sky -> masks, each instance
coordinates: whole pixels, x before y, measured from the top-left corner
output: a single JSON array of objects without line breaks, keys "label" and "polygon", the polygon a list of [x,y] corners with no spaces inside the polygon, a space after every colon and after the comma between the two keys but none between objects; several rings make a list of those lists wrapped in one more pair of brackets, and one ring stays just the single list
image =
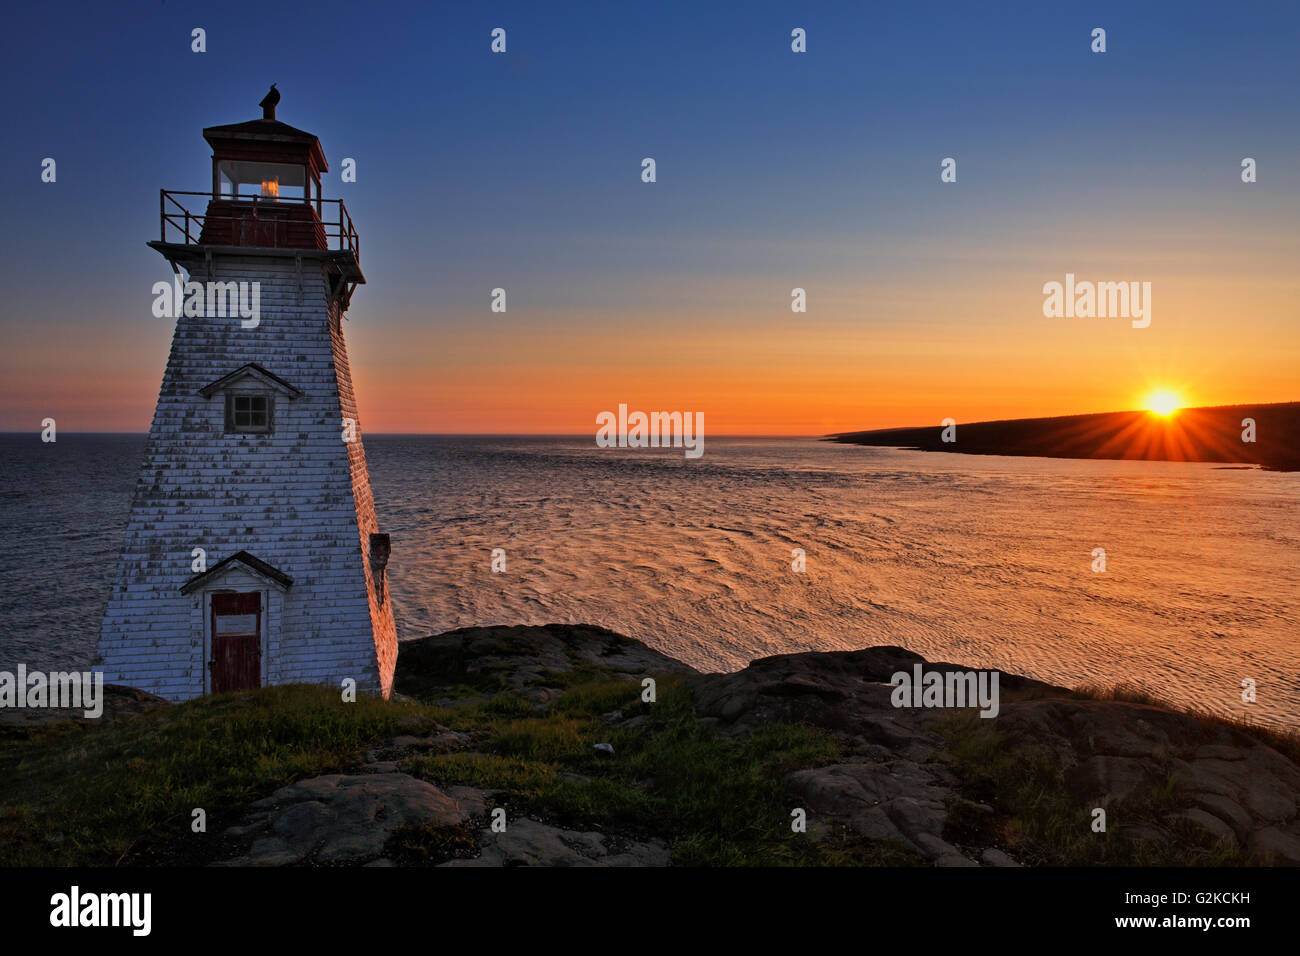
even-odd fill
[{"label": "sky", "polygon": [[[64,431],[147,431],[169,349],[171,322],[152,316],[152,283],[170,278],[168,263],[144,244],[158,237],[158,189],[206,189],[211,165],[202,127],[253,119],[271,81],[283,93],[277,118],[320,136],[330,166],[324,195],[344,199],[360,234],[367,284],[357,291],[345,326],[363,428],[370,433],[594,433],[596,415],[625,403],[632,409],[703,412],[710,434],[798,434],[1138,408],[1152,389],[1173,389],[1187,406],[1300,400],[1300,6],[1296,3],[705,4],[167,3],[45,3],[8,11],[2,53],[0,304],[0,430],[36,431],[48,416]],[[1151,325],[1135,329],[1127,319],[1044,317],[1043,284],[1081,280],[1151,282]],[[356,159],[357,182],[340,183],[341,158]],[[42,158],[57,160],[57,182],[41,183]],[[1241,182],[1242,158],[1256,159],[1258,182]],[[491,30],[506,29],[507,52],[491,53]],[[940,162],[955,158],[957,182],[940,182]],[[206,29],[207,52],[191,52],[192,28]],[[657,182],[642,183],[642,158],[655,158]],[[793,28],[806,30],[807,53],[791,52]],[[806,289],[807,312],[791,312],[793,288]],[[1091,52],[1093,28],[1106,29],[1106,53]],[[496,287],[507,290],[507,312],[489,310]]]}]

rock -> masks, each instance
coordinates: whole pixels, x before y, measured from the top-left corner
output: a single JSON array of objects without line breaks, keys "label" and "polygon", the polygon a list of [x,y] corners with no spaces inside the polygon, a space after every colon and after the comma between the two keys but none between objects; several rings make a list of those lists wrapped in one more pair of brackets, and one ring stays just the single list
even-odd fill
[{"label": "rock", "polygon": [[1065,784],[1079,800],[1095,798],[1101,802],[1122,799],[1134,793],[1151,787],[1163,778],[1155,762],[1148,758],[1101,755],[1094,755],[1085,759],[1068,770],[1065,775]]},{"label": "rock", "polygon": [[487,814],[490,801],[496,791],[487,791],[465,786],[450,786],[444,789],[447,794],[458,803],[468,817],[481,817]]},{"label": "rock", "polygon": [[1057,697],[1023,701],[1004,707],[998,722],[999,729],[1013,737],[1079,759],[1094,755],[1146,759],[1164,756],[1170,752],[1173,739],[1186,736],[1190,718],[1153,707],[1125,702]]},{"label": "rock", "polygon": [[473,740],[472,735],[463,732],[449,731],[444,731],[429,738],[426,748],[436,753],[450,753],[466,749],[472,745]]},{"label": "rock", "polygon": [[1209,759],[1233,761],[1245,759],[1245,754],[1238,748],[1232,746],[1217,744],[1199,746],[1196,751],[1197,760]]},{"label": "rock", "polygon": [[[716,720],[719,732],[729,735],[744,734],[767,722],[782,721],[810,724],[838,733],[861,752],[873,746],[886,748],[890,756],[920,757],[932,753],[939,741],[927,728],[940,713],[928,708],[894,707],[891,698],[895,688],[889,683],[895,672],[910,672],[914,664],[923,664],[926,670],[942,673],[968,669],[945,663],[927,663],[919,655],[902,648],[885,646],[845,652],[814,652],[780,655],[754,661],[741,672],[702,675],[688,679],[698,716]],[[1000,693],[1036,691],[1068,694],[1065,690],[1005,673],[1000,678]]]},{"label": "rock", "polygon": [[1194,793],[1189,797],[1197,806],[1213,815],[1230,826],[1239,839],[1246,838],[1253,828],[1253,822],[1249,814],[1230,799],[1217,794]]},{"label": "rock", "polygon": [[922,659],[900,648],[873,648],[863,651],[782,655],[760,659],[737,673],[703,675],[689,680],[698,716],[717,720],[716,729],[726,736],[742,735],[773,721],[810,724],[838,733],[860,748],[874,743],[887,747],[893,756],[908,755],[907,748],[917,744],[924,753],[934,749],[923,724],[934,715],[907,708],[895,709],[890,701],[889,675]]},{"label": "rock", "polygon": [[937,866],[952,867],[970,867],[979,866],[976,862],[964,856],[954,847],[930,833],[920,833],[915,836],[913,841]]},{"label": "rock", "polygon": [[396,724],[398,729],[413,737],[426,737],[437,731],[446,730],[430,717],[419,715],[413,715],[399,719]]},{"label": "rock", "polygon": [[468,683],[490,690],[511,690],[543,706],[562,692],[547,684],[546,672],[566,672],[579,665],[593,665],[629,678],[629,697],[635,696],[641,688],[631,682],[653,673],[696,673],[692,668],[639,642],[602,628],[589,626],[555,624],[535,627],[515,626],[465,628],[425,638],[400,642],[395,684],[398,692],[419,697],[436,696],[441,687]]},{"label": "rock", "polygon": [[[893,842],[910,848],[909,840],[890,819],[887,813],[880,807],[870,807],[851,815],[848,824],[853,831],[865,839],[875,842]],[[839,814],[827,814],[833,819],[837,819]]]},{"label": "rock", "polygon": [[[1017,860],[988,843],[998,839],[999,811],[965,793],[934,722],[951,712],[893,706],[891,676],[916,664],[941,673],[969,668],[925,661],[900,647],[770,656],[731,674],[699,674],[648,647],[600,628],[554,625],[546,627],[470,628],[402,644],[397,678],[405,693],[434,697],[451,685],[475,685],[487,700],[503,689],[544,708],[562,694],[561,673],[590,666],[628,682],[628,699],[602,718],[625,729],[646,720],[647,707],[638,706],[639,678],[651,673],[682,672],[701,725],[722,736],[741,737],[776,720],[817,727],[836,735],[842,756],[834,765],[797,770],[784,779],[790,804],[808,810],[808,839],[814,842],[845,834],[897,845],[938,866],[1019,866]],[[1300,766],[1254,737],[1229,726],[1143,704],[1087,698],[1015,675],[1000,675],[1001,714],[987,723],[1008,746],[1047,758],[1063,791],[1077,806],[1116,805],[1112,836],[1157,845],[1174,858],[1188,843],[1188,822],[1261,860],[1300,865]],[[473,820],[478,856],[441,863],[450,866],[661,866],[670,863],[666,844],[658,840],[630,840],[603,832],[568,830],[530,818],[512,818],[503,834],[481,826],[498,803],[495,793],[468,787],[435,787],[398,772],[399,761],[415,754],[466,751],[480,736],[448,730],[426,717],[403,718],[397,735],[370,750],[364,774],[324,776],[287,787],[256,804],[254,818],[226,832],[230,838],[252,841],[243,865],[346,862],[380,866],[407,859],[389,839],[406,822],[458,828],[459,851],[471,846],[469,821]],[[1170,780],[1182,805],[1153,820],[1141,797]],[[585,782],[583,775],[562,772],[565,782]],[[611,744],[594,744],[596,753],[613,754]]]},{"label": "rock", "polygon": [[1171,836],[1166,830],[1152,824],[1140,822],[1122,824],[1114,829],[1115,835],[1121,838],[1138,842],[1148,842],[1166,846],[1170,842]]},{"label": "rock", "polygon": [[793,772],[784,781],[793,806],[801,806],[809,812],[846,826],[867,840],[896,842],[933,861],[960,853],[941,838],[947,819],[947,804],[956,797],[935,770],[907,761],[897,761],[894,765],[850,763]]},{"label": "rock", "polygon": [[[1069,698],[1020,701],[1005,705],[997,725],[1011,743],[1050,753],[1058,761],[1071,794],[1080,801],[1123,800],[1170,779],[1189,807],[1179,813],[1223,840],[1243,846],[1261,863],[1266,847],[1283,863],[1291,860],[1293,841],[1300,841],[1300,766],[1259,739],[1229,725],[1206,721],[1194,716],[1128,702]],[[1134,839],[1174,846],[1180,837],[1150,821],[1132,821],[1116,831]]]},{"label": "rock", "polygon": [[481,832],[481,855],[474,860],[451,860],[441,866],[668,866],[671,858],[663,841],[637,842],[617,842],[606,834],[565,830],[527,818],[510,820],[504,833],[495,833],[488,827]]},{"label": "rock", "polygon": [[407,825],[455,826],[466,821],[468,815],[455,799],[432,785],[401,773],[358,775],[327,775],[297,782],[253,804],[254,818],[248,825],[231,828],[226,835],[243,838],[257,836],[246,856],[227,861],[224,865],[276,866],[303,863],[365,862],[380,858],[394,829]]},{"label": "rock", "polygon": [[981,855],[981,861],[988,866],[1001,867],[1018,867],[1022,865],[1017,862],[1006,853],[996,848],[986,848]]},{"label": "rock", "polygon": [[1282,756],[1261,744],[1240,748],[1241,758],[1236,760],[1211,759],[1177,760],[1172,763],[1175,780],[1193,792],[1217,795],[1242,808],[1257,822],[1270,823],[1290,820],[1297,815],[1297,798],[1300,793],[1300,771]]},{"label": "rock", "polygon": [[892,821],[916,842],[924,835],[935,835],[941,833],[947,818],[945,803],[951,792],[944,789],[926,787],[922,789],[910,789],[886,802],[884,806]]},{"label": "rock", "polygon": [[1238,845],[1238,839],[1232,827],[1216,816],[1199,808],[1193,808],[1172,816],[1188,820],[1211,833],[1217,840],[1226,842],[1234,846]]},{"label": "rock", "polygon": [[[959,793],[958,781],[942,762],[945,741],[930,731],[934,710],[892,707],[890,677],[898,670],[908,671],[921,658],[901,648],[874,648],[863,651],[779,656],[758,661],[736,674],[704,675],[688,679],[698,713],[724,735],[741,735],[772,720],[809,724],[833,731],[850,745],[851,761],[797,772],[786,778],[792,801],[831,823],[846,827],[869,840],[892,840],[941,865],[973,865],[973,857],[944,837],[951,807],[961,807],[966,820],[977,807]],[[1295,765],[1251,736],[1161,708],[1127,702],[1094,700],[1011,675],[1002,675],[1001,715],[994,724],[1011,746],[1036,750],[1058,763],[1066,793],[1085,806],[1127,801],[1163,784],[1180,768],[1204,805],[1186,817],[1222,839],[1236,840],[1271,822],[1286,823],[1278,833],[1291,833],[1300,783]],[[1171,847],[1184,839],[1155,820],[1129,819],[1115,831],[1123,838]],[[1015,865],[1015,861],[999,851],[987,854],[988,865]],[[944,672],[953,665],[926,664],[924,669]],[[1271,841],[1287,853],[1285,839],[1276,835]],[[978,813],[991,819],[995,815],[987,804]]]},{"label": "rock", "polygon": [[1300,836],[1293,830],[1287,831],[1274,827],[1267,827],[1252,834],[1249,843],[1249,849],[1262,860],[1277,864],[1300,865]]},{"label": "rock", "polygon": [[1228,761],[1216,759],[1197,759],[1190,762],[1178,760],[1175,765],[1178,777],[1183,784],[1194,790],[1220,794],[1227,796],[1237,796],[1242,790],[1241,778],[1242,766],[1240,761]]},{"label": "rock", "polygon": [[472,744],[472,735],[465,733],[445,729],[431,737],[402,735],[389,739],[364,753],[363,773],[387,773],[396,771],[403,760],[413,755],[423,753],[450,753],[465,749]]},{"label": "rock", "polygon": [[296,852],[280,837],[265,837],[254,841],[248,856],[234,860],[226,861],[215,865],[273,867],[294,865],[302,860],[302,855]]},{"label": "rock", "polygon": [[104,684],[101,689],[100,703],[103,710],[99,717],[89,718],[85,716],[86,708],[24,707],[0,707],[0,734],[24,735],[29,727],[53,723],[71,721],[92,725],[103,724],[156,708],[171,706],[169,701],[143,690],[116,684]]}]

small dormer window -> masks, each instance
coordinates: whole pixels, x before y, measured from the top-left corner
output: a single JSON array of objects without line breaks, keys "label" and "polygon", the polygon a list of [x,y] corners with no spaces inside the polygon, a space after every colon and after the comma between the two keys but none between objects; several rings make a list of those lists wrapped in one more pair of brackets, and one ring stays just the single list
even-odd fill
[{"label": "small dormer window", "polygon": [[[198,394],[207,399],[224,398],[224,430],[226,434],[269,434],[274,432],[277,396],[285,400],[283,408],[303,394],[299,389],[256,363],[248,363],[198,390]],[[214,417],[219,413],[214,407],[212,413]]]},{"label": "small dormer window", "polygon": [[271,431],[271,419],[272,403],[269,395],[232,392],[226,395],[226,409],[227,431],[239,433],[267,433]]}]

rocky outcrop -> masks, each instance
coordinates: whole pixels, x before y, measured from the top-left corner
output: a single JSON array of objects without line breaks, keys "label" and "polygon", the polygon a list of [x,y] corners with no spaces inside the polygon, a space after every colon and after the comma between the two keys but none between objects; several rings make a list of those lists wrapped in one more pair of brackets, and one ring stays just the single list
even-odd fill
[{"label": "rocky outcrop", "polygon": [[[967,671],[958,665],[930,662],[900,647],[877,647],[851,652],[807,653],[764,658],[732,674],[701,674],[639,643],[600,628],[552,626],[465,629],[402,645],[396,679],[399,692],[460,705],[504,692],[526,698],[542,712],[579,676],[595,679],[681,672],[699,720],[719,735],[740,739],[775,721],[824,728],[840,742],[836,762],[792,771],[782,781],[791,809],[804,809],[814,843],[850,839],[936,866],[1013,866],[1042,861],[990,836],[999,832],[997,797],[977,795],[935,722],[953,711],[893,706],[891,678],[897,671]],[[1116,834],[1126,841],[1149,842],[1177,853],[1217,842],[1259,863],[1300,864],[1300,766],[1259,737],[1225,724],[1146,705],[1094,699],[1015,675],[1001,674],[999,715],[987,721],[1004,751],[1054,767],[1056,789],[1072,808],[1130,807],[1156,792],[1165,802],[1147,800],[1143,816],[1117,814]],[[400,734],[369,749],[356,773],[318,777],[287,786],[254,805],[251,817],[226,835],[244,847],[227,865],[332,864],[478,866],[662,866],[673,862],[664,839],[571,829],[524,815],[510,817],[503,832],[490,824],[498,793],[471,787],[442,787],[401,772],[404,760],[428,754],[477,753],[491,743],[483,733],[451,731],[426,717],[410,717],[399,726]],[[647,716],[613,712],[603,719],[626,729],[642,726]],[[560,777],[587,782],[589,777],[563,772]]]},{"label": "rocky outcrop", "polygon": [[[725,735],[743,735],[772,720],[808,724],[832,731],[844,741],[849,759],[845,763],[793,772],[785,779],[792,806],[804,809],[809,815],[809,833],[816,840],[844,830],[870,842],[888,842],[939,866],[977,866],[983,861],[980,848],[960,849],[944,838],[951,806],[963,801],[955,774],[937,757],[945,742],[929,727],[935,712],[892,706],[890,678],[898,671],[911,672],[914,664],[924,664],[927,670],[966,670],[945,664],[927,664],[921,656],[902,648],[886,646],[850,652],[805,653],[764,658],[733,674],[699,676],[691,681],[697,714]],[[1005,687],[1017,692],[1057,690],[1027,679],[1010,677]],[[990,865],[1015,865],[1011,859],[998,851]]]},{"label": "rocky outcrop", "polygon": [[792,803],[806,810],[811,818],[810,834],[817,840],[832,834],[835,823],[849,828],[858,836],[868,841],[892,843],[943,866],[971,866],[979,864],[941,837],[948,819],[948,804],[957,798],[956,782],[951,773],[940,765],[928,765],[905,759],[883,761],[865,760],[794,772],[785,780]]},{"label": "rocky outcrop", "polygon": [[490,828],[483,828],[480,834],[481,855],[471,859],[459,859],[446,862],[441,866],[514,866],[519,865],[542,866],[667,866],[671,862],[667,847],[661,839],[647,842],[622,841],[602,833],[564,830],[526,817],[509,822],[504,832],[495,832]]},{"label": "rocky outcrop", "polygon": [[[837,732],[862,753],[886,756],[929,755],[937,740],[928,729],[934,711],[893,707],[890,701],[892,675],[899,671],[911,672],[914,665],[922,663],[927,671],[965,671],[969,669],[945,663],[928,663],[921,656],[899,647],[883,646],[848,652],[811,652],[762,658],[736,673],[702,675],[692,680],[697,713],[722,733],[732,735],[748,732],[766,722],[781,721],[810,724]],[[1066,690],[1014,675],[1001,675],[1001,694],[1048,693],[1068,694]]]},{"label": "rocky outcrop", "polygon": [[1300,766],[1251,735],[1227,725],[1145,705],[1115,701],[1045,699],[1022,702],[1007,708],[998,725],[1012,743],[1050,754],[1062,768],[1065,784],[1076,798],[1102,806],[1168,780],[1192,806],[1152,826],[1144,837],[1155,841],[1174,839],[1169,829],[1181,819],[1197,824],[1228,844],[1244,848],[1259,860],[1300,866]]},{"label": "rocky outcrop", "polygon": [[[400,644],[395,690],[401,694],[435,700],[448,689],[469,683],[488,694],[508,690],[542,707],[560,694],[560,682],[556,677],[580,667],[594,668],[614,676],[640,677],[652,673],[696,673],[692,668],[643,644],[603,628],[580,625],[551,625],[543,626],[503,626],[461,629]],[[456,703],[466,702],[464,696],[457,696]]]},{"label": "rocky outcrop", "polygon": [[222,865],[245,866],[276,866],[302,864],[369,863],[381,858],[396,830],[405,826],[455,827],[468,821],[468,815],[456,800],[436,787],[405,774],[327,775],[296,782],[253,804],[254,815],[246,824],[226,830],[226,837],[252,839],[248,853],[225,861]]},{"label": "rocky outcrop", "polygon": [[[699,676],[691,680],[697,713],[723,734],[741,735],[773,720],[810,724],[834,732],[845,744],[849,759],[837,765],[796,771],[785,780],[792,804],[808,811],[811,835],[846,830],[870,841],[888,841],[938,865],[1012,865],[1016,862],[998,847],[958,846],[947,836],[955,807],[965,819],[993,813],[993,808],[967,798],[945,755],[945,740],[933,731],[936,710],[892,706],[890,676],[921,663],[926,671],[968,670],[951,664],[924,662],[920,656],[898,647],[877,647],[853,652],[807,653],[764,658],[733,674]],[[1187,808],[1125,829],[1126,838],[1167,843],[1181,839],[1179,823],[1190,823],[1261,862],[1300,864],[1300,766],[1258,739],[1225,724],[1151,706],[1084,698],[1065,689],[1004,673],[1000,675],[1001,711],[991,722],[1008,746],[1044,754],[1059,768],[1062,787],[1082,807],[1103,807],[1170,782]]]},{"label": "rocky outcrop", "polygon": [[0,735],[24,733],[28,728],[49,723],[72,721],[90,724],[110,722],[155,708],[166,706],[170,703],[163,698],[143,690],[116,684],[104,684],[102,688],[102,714],[97,718],[85,718],[85,708],[62,708],[48,707],[28,708],[0,707]]},{"label": "rocky outcrop", "polygon": [[507,819],[504,831],[493,827],[487,820],[495,792],[471,787],[439,787],[398,771],[401,760],[414,755],[463,751],[473,745],[473,736],[451,731],[424,717],[403,720],[403,733],[368,750],[357,773],[325,775],[296,782],[253,804],[247,821],[224,831],[226,840],[246,844],[247,850],[213,865],[224,866],[358,865],[391,866],[414,861],[408,844],[424,844],[419,862],[439,866],[667,866],[671,860],[664,840],[634,841],[599,833],[563,829],[525,816]]}]

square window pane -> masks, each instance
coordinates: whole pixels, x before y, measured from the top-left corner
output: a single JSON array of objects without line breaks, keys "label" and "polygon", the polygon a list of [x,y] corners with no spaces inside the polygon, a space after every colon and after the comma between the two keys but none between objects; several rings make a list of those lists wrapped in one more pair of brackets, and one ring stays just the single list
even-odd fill
[{"label": "square window pane", "polygon": [[262,432],[270,432],[270,397],[266,395],[243,394],[227,393],[229,429],[233,431]]}]

